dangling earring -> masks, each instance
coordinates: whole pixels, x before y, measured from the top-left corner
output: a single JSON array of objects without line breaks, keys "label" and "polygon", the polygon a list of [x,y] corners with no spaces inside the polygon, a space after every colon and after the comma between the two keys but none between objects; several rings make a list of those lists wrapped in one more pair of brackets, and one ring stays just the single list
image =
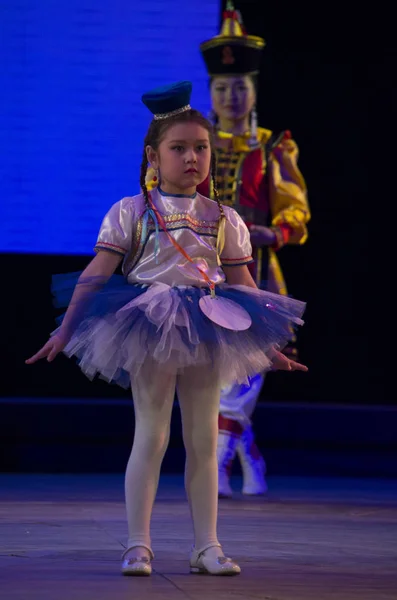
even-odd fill
[{"label": "dangling earring", "polygon": [[257,144],[257,114],[256,107],[254,106],[251,112],[251,118],[250,135],[250,139],[249,141],[251,145]]},{"label": "dangling earring", "polygon": [[145,183],[149,191],[155,187],[159,185],[159,173],[158,169],[154,169],[153,167],[149,166],[146,172]]}]

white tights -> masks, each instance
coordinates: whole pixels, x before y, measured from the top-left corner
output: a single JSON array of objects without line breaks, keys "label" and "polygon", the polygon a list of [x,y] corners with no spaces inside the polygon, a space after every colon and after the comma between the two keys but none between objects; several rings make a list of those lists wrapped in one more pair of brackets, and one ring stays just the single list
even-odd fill
[{"label": "white tights", "polygon": [[194,535],[194,544],[197,549],[212,543],[217,544],[218,481],[217,448],[219,401],[220,401],[220,383],[214,379],[214,373],[208,369],[196,368],[186,369],[182,375],[166,373],[158,370],[152,362],[144,365],[139,376],[132,383],[135,417],[135,432],[133,445],[126,471],[125,483],[126,505],[129,535],[128,548],[143,546],[151,548],[150,525],[152,511],[158,485],[161,465],[169,441],[171,416],[176,388],[181,411],[184,446],[186,451],[185,485],[193,523]]}]

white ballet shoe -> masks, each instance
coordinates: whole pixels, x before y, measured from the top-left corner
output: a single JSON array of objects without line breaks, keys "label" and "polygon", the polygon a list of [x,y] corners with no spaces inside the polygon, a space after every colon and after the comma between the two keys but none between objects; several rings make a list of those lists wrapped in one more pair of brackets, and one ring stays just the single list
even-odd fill
[{"label": "white ballet shoe", "polygon": [[[154,557],[152,550],[148,546],[140,545],[130,547],[125,550],[122,556],[122,566],[121,570],[123,575],[130,576],[150,576],[152,572],[151,561]],[[149,553],[149,557],[142,555],[140,548],[145,548]],[[135,548],[137,549],[136,555],[127,556],[128,553]]]},{"label": "white ballet shoe", "polygon": [[241,569],[237,563],[232,560],[232,559],[222,555],[222,553],[216,557],[206,556],[205,553],[209,548],[216,547],[221,548],[220,544],[210,544],[199,550],[193,549],[190,558],[190,572],[196,574],[207,574],[219,576],[231,576],[241,574]]}]

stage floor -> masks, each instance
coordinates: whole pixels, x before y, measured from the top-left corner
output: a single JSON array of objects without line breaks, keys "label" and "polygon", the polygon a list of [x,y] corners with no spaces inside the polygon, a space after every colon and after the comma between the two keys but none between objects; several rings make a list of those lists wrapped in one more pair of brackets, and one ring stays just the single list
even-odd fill
[{"label": "stage floor", "polygon": [[[228,578],[191,575],[188,571],[188,555],[192,537],[188,511],[181,476],[166,476],[162,478],[153,518],[154,573],[151,578],[129,578],[119,575],[120,557],[126,538],[126,526],[123,501],[123,477],[119,475],[0,475],[0,596],[2,600],[150,600],[154,599],[219,600],[397,600],[397,481],[391,480],[269,477],[269,495],[263,499],[245,499],[238,492],[233,500],[220,501],[219,535],[227,554],[239,561],[243,571],[239,577]],[[232,484],[237,490],[240,482],[236,477]]]}]

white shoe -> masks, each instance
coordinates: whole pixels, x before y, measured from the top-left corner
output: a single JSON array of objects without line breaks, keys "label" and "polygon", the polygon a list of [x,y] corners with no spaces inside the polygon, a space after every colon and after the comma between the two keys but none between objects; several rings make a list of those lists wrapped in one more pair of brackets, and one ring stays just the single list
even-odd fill
[{"label": "white shoe", "polygon": [[[137,546],[131,546],[125,550],[122,556],[122,566],[121,570],[123,575],[130,576],[150,576],[152,572],[151,561],[154,557],[152,550],[146,546],[141,545]],[[149,557],[141,554],[139,548],[145,548],[149,553]],[[136,547],[137,551],[135,556],[131,555],[127,557],[127,554]]]},{"label": "white shoe", "polygon": [[228,431],[220,430],[218,436],[217,448],[218,470],[218,496],[221,498],[230,498],[232,495],[232,490],[230,484],[230,478],[233,461],[236,455],[237,444],[240,438],[235,434]]},{"label": "white shoe", "polygon": [[255,444],[253,431],[251,425],[244,430],[240,438],[237,448],[237,453],[240,459],[243,475],[243,486],[242,493],[246,495],[264,495],[269,490],[265,478],[266,470],[266,464],[264,459],[260,453],[256,444]]},{"label": "white shoe", "polygon": [[220,544],[211,544],[199,550],[193,549],[190,558],[190,569],[191,573],[200,574],[209,574],[219,576],[233,576],[241,573],[241,569],[238,564],[228,557],[223,556],[223,552],[219,552],[219,556],[215,557],[206,556],[205,551],[212,547],[217,547],[221,548]]}]

